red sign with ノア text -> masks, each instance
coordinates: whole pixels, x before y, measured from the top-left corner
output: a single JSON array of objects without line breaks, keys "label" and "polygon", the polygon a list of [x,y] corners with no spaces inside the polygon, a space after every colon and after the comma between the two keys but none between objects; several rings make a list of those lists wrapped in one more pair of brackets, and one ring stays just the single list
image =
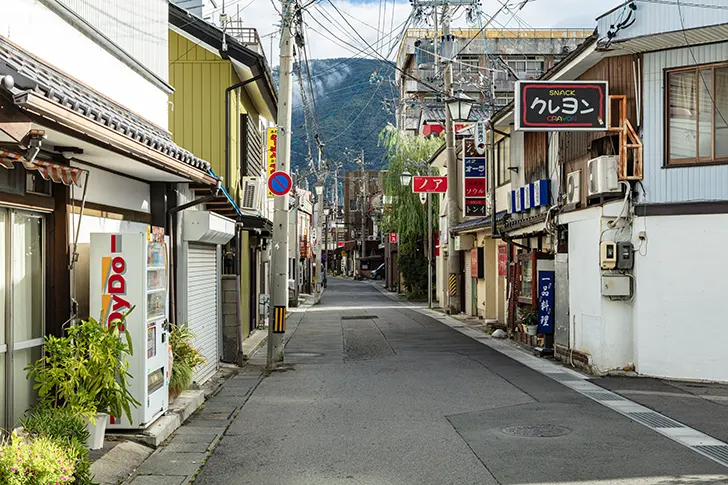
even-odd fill
[{"label": "red sign with \u30ce\u30a2 text", "polygon": [[414,193],[446,193],[448,185],[447,177],[443,176],[414,176],[412,187]]}]

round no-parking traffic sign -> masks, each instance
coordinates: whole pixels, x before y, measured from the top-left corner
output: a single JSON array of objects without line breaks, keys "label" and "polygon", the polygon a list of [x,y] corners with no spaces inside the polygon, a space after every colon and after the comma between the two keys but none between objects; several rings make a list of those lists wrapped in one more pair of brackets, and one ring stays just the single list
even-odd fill
[{"label": "round no-parking traffic sign", "polygon": [[274,195],[278,196],[282,196],[288,194],[292,187],[292,181],[290,176],[285,172],[280,171],[276,171],[269,176],[268,181],[268,188]]}]

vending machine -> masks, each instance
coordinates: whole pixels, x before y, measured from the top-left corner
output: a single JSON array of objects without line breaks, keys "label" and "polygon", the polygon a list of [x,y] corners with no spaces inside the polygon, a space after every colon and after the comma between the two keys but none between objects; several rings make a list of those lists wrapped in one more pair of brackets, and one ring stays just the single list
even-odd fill
[{"label": "vending machine", "polygon": [[131,410],[132,422],[125,416],[110,417],[109,428],[132,429],[145,428],[168,409],[168,387],[170,371],[168,321],[168,267],[167,246],[163,237],[156,233],[125,233],[121,234],[91,233],[90,258],[90,315],[105,324],[119,318],[133,308],[125,320],[125,328],[130,333],[134,354],[129,356],[130,392],[141,405]]}]

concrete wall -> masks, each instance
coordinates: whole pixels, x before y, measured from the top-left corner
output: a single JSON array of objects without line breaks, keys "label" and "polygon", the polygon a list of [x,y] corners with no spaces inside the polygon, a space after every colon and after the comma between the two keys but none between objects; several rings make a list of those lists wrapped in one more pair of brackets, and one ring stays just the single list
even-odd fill
[{"label": "concrete wall", "polygon": [[85,35],[75,27],[61,18],[40,2],[36,0],[11,0],[3,3],[3,13],[0,17],[0,35],[6,36],[9,40],[58,69],[79,80],[106,96],[163,128],[167,127],[168,96],[167,92],[148,81],[133,69],[106,50],[98,43]]},{"label": "concrete wall", "polygon": [[[599,207],[578,212],[569,224],[569,302],[571,322],[570,334],[571,348],[590,354],[592,358],[592,364],[600,371],[625,367],[634,361],[633,354],[632,303],[612,301],[601,295],[601,277],[602,273],[599,263],[599,253],[600,237],[609,219],[602,216],[603,208]],[[605,233],[605,239],[609,239],[609,233]]]},{"label": "concrete wall", "polygon": [[728,353],[725,346],[725,305],[726,291],[725,276],[728,271],[728,259],[724,257],[725,241],[728,237],[728,215],[677,216],[638,218],[635,223],[635,232],[647,230],[647,242],[636,255],[634,272],[637,287],[634,307],[636,355],[636,370],[642,374],[664,377],[728,381]]}]

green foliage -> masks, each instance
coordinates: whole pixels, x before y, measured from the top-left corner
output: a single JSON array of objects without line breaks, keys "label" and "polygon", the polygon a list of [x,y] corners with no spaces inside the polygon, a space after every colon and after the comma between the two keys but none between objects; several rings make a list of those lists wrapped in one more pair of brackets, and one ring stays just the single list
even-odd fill
[{"label": "green foliage", "polygon": [[538,325],[538,313],[534,310],[530,308],[526,310],[522,309],[519,309],[520,323],[521,323],[527,326]]},{"label": "green foliage", "polygon": [[93,485],[90,470],[89,450],[86,446],[89,433],[83,420],[68,409],[56,409],[45,408],[37,410],[25,418],[22,423],[25,431],[36,436],[51,438],[65,449],[70,449],[70,456],[74,456],[73,476],[75,485]]},{"label": "green foliage", "polygon": [[170,390],[173,394],[178,394],[189,388],[192,380],[194,369],[205,362],[205,360],[199,350],[194,347],[191,343],[195,336],[188,327],[174,325],[170,334],[170,344],[172,348],[173,356],[173,363],[169,386]]},{"label": "green foliage", "polygon": [[123,320],[117,320],[105,326],[91,318],[69,328],[65,337],[46,336],[44,340],[45,350],[44,356],[34,363],[27,366],[28,378],[33,378],[36,383],[34,387],[38,392],[38,405],[44,408],[67,408],[76,415],[85,417],[95,422],[96,413],[103,412],[119,417],[124,413],[131,422],[131,405],[140,406],[139,402],[135,400],[128,389],[131,376],[128,372],[129,363],[127,357],[133,353],[131,339],[129,332],[123,329]]},{"label": "green foliage", "polygon": [[[419,195],[413,193],[411,187],[402,187],[399,176],[406,171],[413,175],[427,175],[428,167],[426,163],[442,144],[443,140],[437,137],[427,138],[420,136],[412,137],[402,133],[389,125],[380,135],[380,144],[387,149],[388,169],[385,185],[386,194],[392,198],[392,204],[383,215],[382,228],[384,232],[395,232],[399,234],[400,242],[398,248],[398,266],[412,297],[418,299],[426,295],[427,283],[427,258],[425,248],[428,230],[427,225],[427,206],[421,202]],[[439,197],[432,196],[433,225],[428,229],[433,232],[437,227],[439,208]]]},{"label": "green foliage", "polygon": [[4,485],[34,485],[65,484],[74,483],[74,464],[75,457],[72,450],[65,450],[57,441],[45,436],[35,436],[25,439],[14,434],[0,446],[0,482]]}]

